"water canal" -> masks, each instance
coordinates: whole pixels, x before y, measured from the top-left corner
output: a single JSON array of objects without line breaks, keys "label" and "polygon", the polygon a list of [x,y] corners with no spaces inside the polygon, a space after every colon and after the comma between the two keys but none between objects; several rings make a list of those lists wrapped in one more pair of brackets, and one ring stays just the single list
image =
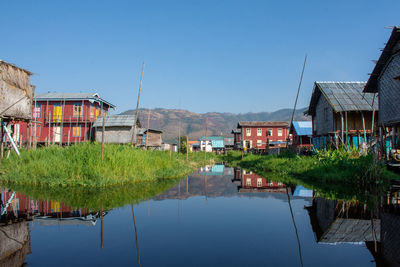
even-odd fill
[{"label": "water canal", "polygon": [[395,187],[380,198],[380,209],[370,209],[368,205],[355,200],[349,201],[332,200],[316,197],[316,192],[298,185],[285,185],[243,170],[218,165],[195,171],[183,179],[160,183],[156,186],[147,185],[100,193],[87,191],[66,192],[62,190],[55,192],[44,192],[21,188],[15,194],[9,189],[2,189],[2,212],[0,230],[0,266],[19,266],[24,263],[31,266],[234,266],[399,266],[400,218],[396,203],[400,203],[398,191]]}]

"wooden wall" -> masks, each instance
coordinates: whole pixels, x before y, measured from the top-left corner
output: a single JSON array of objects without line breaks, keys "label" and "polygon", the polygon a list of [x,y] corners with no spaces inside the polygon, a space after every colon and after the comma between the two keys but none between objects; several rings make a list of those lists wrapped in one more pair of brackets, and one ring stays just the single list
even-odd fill
[{"label": "wooden wall", "polygon": [[[379,117],[379,123],[387,125],[387,126],[400,123],[400,81],[393,79],[400,75],[400,51],[394,54],[385,67],[381,76],[378,80],[379,100],[379,108],[380,112]],[[400,41],[396,46],[400,47]]]},{"label": "wooden wall", "polygon": [[336,127],[333,114],[333,110],[323,95],[321,95],[317,103],[315,116],[313,118],[313,135],[326,135],[330,132],[336,131]]}]

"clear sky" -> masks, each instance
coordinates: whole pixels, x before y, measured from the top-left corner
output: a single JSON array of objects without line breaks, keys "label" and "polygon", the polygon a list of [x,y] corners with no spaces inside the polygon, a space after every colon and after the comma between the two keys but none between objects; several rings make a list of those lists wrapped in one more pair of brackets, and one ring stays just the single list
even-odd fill
[{"label": "clear sky", "polygon": [[1,1],[0,32],[0,59],[13,63],[35,73],[31,80],[37,87],[37,92],[98,92],[102,97],[116,105],[118,113],[136,107],[136,102],[142,61],[146,62],[142,90],[141,107],[180,108],[202,113],[211,111],[241,113],[249,112],[272,111],[293,106],[305,53],[309,53],[298,107],[308,106],[314,80],[358,81],[367,79],[374,66],[371,60],[377,59],[391,32],[385,26],[400,25],[400,0],[351,1],[347,0],[323,1],[319,0],[295,1],[223,1],[217,0],[183,1],[55,1]]}]

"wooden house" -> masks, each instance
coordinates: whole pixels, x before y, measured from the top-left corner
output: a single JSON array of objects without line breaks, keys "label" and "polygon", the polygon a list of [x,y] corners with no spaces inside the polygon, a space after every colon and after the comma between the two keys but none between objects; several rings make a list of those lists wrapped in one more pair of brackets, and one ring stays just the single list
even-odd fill
[{"label": "wooden house", "polygon": [[292,136],[292,146],[296,148],[308,148],[312,146],[312,140],[311,142],[312,134],[312,122],[310,121],[293,121],[290,129],[290,133]]},{"label": "wooden house", "polygon": [[376,64],[364,89],[364,93],[370,93],[374,94],[378,93],[379,97],[379,109],[378,124],[385,134],[389,133],[392,136],[388,140],[387,148],[392,147],[398,149],[400,148],[399,142],[400,126],[400,27],[394,27],[390,37],[385,46]]},{"label": "wooden house", "polygon": [[157,149],[161,149],[162,143],[162,131],[154,129],[141,129],[141,133],[138,137],[138,142],[139,146],[148,147],[148,148]]},{"label": "wooden house", "polygon": [[238,123],[237,128],[239,133],[241,133],[240,138],[241,143],[240,145],[240,149],[247,149],[266,150],[267,144],[271,147],[286,147],[286,141],[289,135],[289,124],[286,122],[259,121],[243,121]]},{"label": "wooden house", "polygon": [[234,129],[230,132],[233,134],[234,144],[233,149],[239,150],[240,149],[241,149],[242,140],[241,139],[241,130],[239,129]]},{"label": "wooden house", "polygon": [[204,136],[200,138],[200,147],[201,151],[204,151],[206,149],[207,152],[216,152],[223,151],[225,147],[224,144],[224,137],[220,136],[208,136],[205,138]]},{"label": "wooden house", "polygon": [[378,108],[378,100],[373,93],[362,93],[366,82],[315,82],[313,91],[307,113],[312,116],[312,131],[313,135],[312,142],[314,147],[318,149],[323,149],[328,143],[335,144],[344,143],[356,147],[368,140],[376,125],[376,121]]},{"label": "wooden house", "polygon": [[23,142],[30,142],[42,144],[49,143],[61,143],[66,144],[73,143],[77,143],[94,139],[94,131],[92,131],[92,125],[102,113],[107,115],[110,108],[114,108],[115,106],[102,98],[96,93],[45,93],[35,95],[34,99],[32,116],[34,120],[30,124],[25,123],[21,125],[21,131]]},{"label": "wooden house", "polygon": [[[114,115],[105,117],[104,124],[105,128],[104,141],[106,143],[111,143],[124,144],[131,143],[134,129],[135,115]],[[98,143],[102,141],[103,117],[98,117],[93,126],[95,130],[95,139]],[[139,118],[136,123],[136,128],[137,134],[140,138],[137,139],[137,144],[142,145],[141,141],[142,137],[140,137],[143,133],[141,131],[141,124]]]},{"label": "wooden house", "polygon": [[1,110],[0,118],[7,120],[13,120],[18,121],[22,120],[27,121],[31,119],[32,115],[32,105],[35,87],[30,84],[30,77],[33,73],[9,63],[0,60],[0,112]]}]

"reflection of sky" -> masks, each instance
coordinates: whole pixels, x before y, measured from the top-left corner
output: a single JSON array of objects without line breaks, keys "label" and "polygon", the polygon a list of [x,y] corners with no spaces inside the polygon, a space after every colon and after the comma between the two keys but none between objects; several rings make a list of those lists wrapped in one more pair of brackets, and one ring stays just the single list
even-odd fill
[{"label": "reflection of sky", "polygon": [[[207,177],[207,192],[215,196],[206,198],[203,192],[204,177],[197,174],[188,178],[189,192],[195,194],[183,200],[173,199],[178,193],[185,194],[186,178],[174,188],[153,200],[142,202],[134,207],[142,266],[300,266],[297,241],[286,194],[274,193],[240,194],[234,190],[235,186],[231,181],[232,175]],[[34,224],[31,233],[31,242],[32,254],[27,256],[27,264],[39,266],[54,266],[54,261],[59,266],[68,266],[72,264],[78,266],[137,266],[134,226],[131,205],[109,211],[104,218],[104,249],[100,250],[100,230],[101,224],[99,219],[94,227],[76,226],[41,226]],[[301,243],[304,266],[374,266],[371,255],[365,247],[349,245],[326,246],[316,243],[307,211],[304,207],[311,204],[309,200],[290,196],[293,212]]]}]

